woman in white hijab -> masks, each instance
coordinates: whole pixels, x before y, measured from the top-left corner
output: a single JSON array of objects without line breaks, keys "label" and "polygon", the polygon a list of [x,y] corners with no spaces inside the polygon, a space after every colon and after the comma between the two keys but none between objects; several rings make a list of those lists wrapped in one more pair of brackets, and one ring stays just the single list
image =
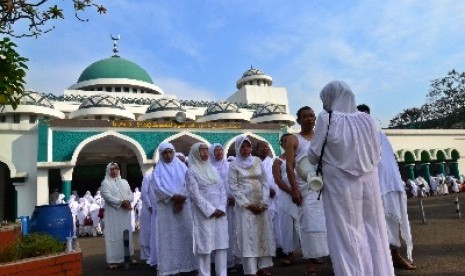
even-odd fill
[{"label": "woman in white hijab", "polygon": [[259,158],[251,155],[252,145],[248,137],[244,135],[237,137],[235,143],[236,159],[230,163],[228,178],[231,191],[235,198],[235,213],[236,217],[235,224],[237,249],[236,256],[243,258],[243,267],[245,275],[271,275],[270,271],[264,269],[273,265],[272,258],[275,254],[275,244],[271,219],[268,210],[270,192],[264,166]]},{"label": "woman in white hijab", "polygon": [[197,261],[193,253],[193,226],[191,205],[186,187],[186,174],[187,168],[185,164],[175,156],[174,146],[170,143],[165,142],[159,145],[160,160],[156,164],[152,177],[154,184],[153,188],[156,195],[157,204],[156,231],[156,250],[158,275],[169,275],[196,270],[198,266]]},{"label": "woman in white hijab", "polygon": [[[133,199],[133,194],[127,181],[121,178],[118,164],[114,163],[109,163],[106,168],[106,175],[100,187],[101,196],[105,201],[105,225],[104,232],[106,251],[106,259],[109,269],[115,270],[119,264],[124,262],[124,254],[123,231],[128,229],[129,233],[129,243],[130,255],[133,256],[134,252],[133,240],[131,228],[131,202]],[[134,259],[132,263],[137,263]]]},{"label": "woman in white hijab", "polygon": [[228,228],[228,221],[226,215],[227,198],[225,189],[222,182],[219,174],[209,161],[208,148],[206,144],[199,142],[192,146],[189,153],[189,167],[186,176],[186,186],[193,204],[193,243],[194,253],[197,257],[199,261],[199,275],[204,276],[210,276],[210,254],[215,251],[215,267],[216,275],[227,276],[227,249],[229,245],[229,239],[227,234]]},{"label": "woman in white hijab", "polygon": [[226,209],[226,215],[228,220],[228,224],[229,246],[227,255],[227,264],[228,268],[233,269],[238,262],[235,257],[235,245],[236,237],[234,231],[234,225],[235,217],[234,210],[235,200],[233,195],[230,190],[228,180],[229,164],[228,160],[224,156],[224,149],[222,145],[218,143],[213,143],[209,148],[209,160],[213,166],[218,172],[225,189],[228,203]]},{"label": "woman in white hijab", "polygon": [[394,275],[394,271],[389,248],[384,212],[381,200],[377,167],[380,160],[380,149],[377,129],[370,115],[361,112],[357,112],[354,95],[348,85],[341,81],[333,81],[326,85],[322,90],[320,94],[324,110],[318,116],[315,129],[315,134],[308,151],[308,157],[313,165],[318,163],[323,145],[327,138],[323,156],[323,180],[325,185],[323,201],[328,235],[328,243],[335,275]]}]

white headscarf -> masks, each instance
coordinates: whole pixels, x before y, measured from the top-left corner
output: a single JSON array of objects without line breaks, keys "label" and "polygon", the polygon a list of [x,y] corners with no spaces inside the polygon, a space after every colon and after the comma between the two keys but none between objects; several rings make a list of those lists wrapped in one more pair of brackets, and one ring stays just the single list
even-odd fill
[{"label": "white headscarf", "polygon": [[241,168],[246,169],[253,165],[255,158],[254,156],[250,155],[248,157],[244,157],[240,154],[240,150],[242,145],[245,141],[248,141],[252,146],[252,144],[248,136],[244,135],[239,135],[241,136],[238,136],[235,142],[236,159],[234,160]]},{"label": "white headscarf", "polygon": [[88,202],[89,204],[93,203],[94,199],[93,196],[92,196],[90,191],[86,191],[86,192],[84,196],[84,197]]},{"label": "white headscarf", "polygon": [[209,148],[209,160],[212,165],[217,169],[222,179],[227,179],[229,167],[229,163],[228,162],[224,157],[220,160],[216,160],[214,153],[215,149],[219,147],[224,150],[222,145],[218,143],[213,143]]},{"label": "white headscarf", "polygon": [[159,161],[158,161],[152,174],[156,184],[161,191],[167,195],[181,194],[183,195],[187,194],[186,189],[185,180],[185,176],[187,169],[186,165],[180,160],[176,157],[169,163],[165,162],[162,155],[163,151],[170,149],[174,155],[175,150],[173,144],[166,142],[159,144],[159,153],[161,157]]},{"label": "white headscarf", "polygon": [[76,199],[76,195],[72,194],[70,196],[70,198],[69,198],[67,203],[70,204],[76,201],[77,203]]},{"label": "white headscarf", "polygon": [[112,165],[113,166],[120,166],[116,163],[112,162],[106,166],[106,173],[105,178],[102,182],[102,184],[105,183],[110,186],[112,186],[116,188],[120,194],[123,199],[128,199],[124,197],[122,191],[121,193],[120,187],[122,187],[123,183],[120,173],[119,169],[116,177],[114,178],[112,178],[110,173]]},{"label": "white headscarf", "polygon": [[320,97],[322,101],[324,110],[329,111],[336,111],[344,113],[354,113],[358,110],[356,108],[355,97],[349,86],[345,82],[341,81],[332,81],[325,86],[320,93]]},{"label": "white headscarf", "polygon": [[56,199],[56,204],[64,204],[66,203],[64,199],[65,199],[65,195],[62,193],[60,193],[57,200]]},{"label": "white headscarf", "polygon": [[331,164],[342,170],[354,175],[358,176],[373,170],[378,164],[380,160],[380,148],[377,128],[373,120],[370,115],[362,112],[357,112],[356,108],[354,95],[348,85],[340,81],[333,81],[324,87],[321,92],[320,96],[327,111],[321,112],[318,116],[316,124],[314,137],[308,151],[308,156],[312,164],[317,164],[320,156],[322,147],[328,131],[329,117],[328,111],[332,111],[332,115],[327,138],[327,142],[323,156],[323,161]]},{"label": "white headscarf", "polygon": [[188,165],[190,170],[198,177],[199,177],[201,181],[207,184],[216,184],[221,183],[221,179],[218,172],[208,160],[205,161],[200,158],[200,153],[199,149],[201,145],[207,146],[203,142],[198,142],[193,145],[190,150],[189,155],[191,157]]}]

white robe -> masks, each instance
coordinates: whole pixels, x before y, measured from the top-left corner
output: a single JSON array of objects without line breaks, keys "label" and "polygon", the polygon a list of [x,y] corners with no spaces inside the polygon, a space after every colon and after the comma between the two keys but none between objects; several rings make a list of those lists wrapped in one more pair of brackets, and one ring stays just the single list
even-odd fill
[{"label": "white robe", "polygon": [[[229,245],[227,255],[227,263],[228,267],[232,267],[236,265],[235,251],[236,235],[235,237],[234,225],[235,219],[234,206],[228,204],[226,208],[226,214],[228,221],[228,227]],[[225,189],[227,198],[234,197],[230,191],[228,180],[229,162],[223,159],[219,161],[215,160],[215,157],[212,150],[209,149],[210,158],[209,159],[212,164],[217,170],[220,175],[223,185]],[[212,145],[215,146],[216,144]]]},{"label": "white robe", "polygon": [[226,234],[228,230],[228,221],[226,215],[219,218],[210,218],[216,209],[220,210],[226,213],[226,208],[227,202],[226,193],[222,183],[210,184],[203,182],[190,170],[188,170],[186,176],[186,184],[193,206],[193,248],[194,254],[208,254],[217,249],[225,249],[229,247],[229,238]]},{"label": "white robe", "polygon": [[381,160],[378,166],[378,171],[380,188],[388,232],[388,236],[389,244],[399,247],[401,246],[399,235],[399,231],[407,246],[407,258],[412,261],[412,254],[413,246],[409,220],[408,219],[406,194],[405,191],[404,183],[401,178],[399,170],[392,146],[384,133],[380,131],[379,134],[379,139],[381,151]]},{"label": "white robe", "polygon": [[[354,113],[347,113],[333,112],[326,145],[323,157],[323,177],[324,185],[323,198],[328,236],[328,243],[335,275],[375,275],[380,276],[394,275],[394,271],[388,242],[387,229],[381,197],[377,167],[380,157],[380,151],[378,139],[378,132],[372,118],[367,114],[358,112]],[[319,157],[328,128],[328,113],[322,112],[317,119],[314,138],[308,152],[308,158],[312,164],[318,163]]]},{"label": "white robe", "polygon": [[152,233],[151,226],[151,214],[149,210],[152,206],[150,201],[149,194],[150,182],[152,178],[151,171],[144,176],[141,187],[141,198],[140,227],[139,232],[140,254],[140,260],[150,260],[150,247],[151,231]]},{"label": "white robe", "polygon": [[[325,217],[325,211],[322,200],[318,200],[319,193],[308,189],[308,184],[306,180],[301,179],[299,175],[295,172],[295,178],[302,196],[302,205],[298,208],[298,212],[300,236],[300,240],[302,251],[304,258],[317,258],[329,255]],[[296,163],[306,156],[308,148],[311,142],[307,140],[300,134],[295,134],[296,137],[299,143],[295,153],[296,153]]]},{"label": "white robe", "polygon": [[131,212],[120,207],[123,200],[133,201],[133,194],[127,181],[121,178],[119,188],[115,182],[111,183],[108,181],[103,181],[100,190],[102,198],[105,200],[105,222],[104,235],[106,250],[106,259],[107,263],[120,263],[124,262],[124,251],[123,230],[129,230],[129,241],[130,255],[134,255],[133,235],[131,229]]},{"label": "white robe", "polygon": [[[299,248],[300,244],[300,226],[298,212],[299,214],[299,207],[293,203],[292,198],[289,194],[285,192],[278,188],[277,195],[278,193],[278,204],[280,227],[280,234],[279,232],[283,252],[287,254],[287,253],[291,253],[295,250]],[[286,170],[286,160],[279,158],[282,181],[290,188],[289,179],[288,181]]]},{"label": "white robe", "polygon": [[152,176],[151,176],[147,183],[148,185],[148,202],[152,208],[152,212],[150,215],[150,262],[149,260],[150,266],[154,266],[158,264],[157,245],[157,234],[158,230],[157,225],[157,206],[158,202],[156,197],[155,186],[155,182]]},{"label": "white robe", "polygon": [[[160,164],[161,161],[158,162],[153,174],[155,184],[154,189],[156,193],[157,202],[156,233],[157,241],[158,275],[167,275],[176,274],[182,272],[189,272],[197,269],[198,265],[192,249],[193,245],[192,227],[193,227],[191,203],[188,197],[185,185],[185,173],[187,169],[183,164],[183,172],[173,167],[180,164],[170,164],[174,162],[181,162],[176,158],[169,164]],[[179,213],[174,213],[174,203],[170,198],[175,194],[180,194],[187,197],[182,209]],[[163,166],[167,171],[161,172]],[[168,183],[168,179],[174,181]],[[158,173],[167,174],[164,176]],[[184,175],[175,175],[173,174],[183,174]]]},{"label": "white robe", "polygon": [[266,182],[266,177],[263,165],[259,158],[255,157],[255,160],[249,169],[243,169],[234,161],[230,163],[228,176],[230,189],[235,198],[235,213],[236,219],[235,221],[237,257],[266,257],[275,255],[275,244],[272,223],[267,209],[259,215],[255,215],[249,210],[245,208],[251,203],[269,205],[269,187]]},{"label": "white robe", "polygon": [[273,226],[273,230],[275,238],[275,241],[277,248],[282,248],[281,238],[280,231],[281,233],[280,224],[280,220],[279,218],[280,214],[278,206],[278,189],[279,189],[274,181],[272,170],[274,159],[268,156],[262,161],[266,172],[267,181],[269,188],[275,190],[275,196],[272,198],[270,198],[269,212],[272,220]]}]

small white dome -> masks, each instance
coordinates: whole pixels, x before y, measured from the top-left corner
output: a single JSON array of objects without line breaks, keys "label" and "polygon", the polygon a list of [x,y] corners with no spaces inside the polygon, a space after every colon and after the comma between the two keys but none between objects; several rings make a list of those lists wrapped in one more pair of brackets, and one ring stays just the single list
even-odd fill
[{"label": "small white dome", "polygon": [[176,99],[168,98],[162,98],[160,99],[154,100],[154,101],[147,109],[146,114],[160,111],[173,110],[184,111],[184,110],[181,106],[180,102]]},{"label": "small white dome", "polygon": [[208,106],[204,114],[205,116],[210,115],[221,113],[240,113],[239,109],[235,104],[227,102],[217,102]]},{"label": "small white dome", "polygon": [[234,104],[229,102],[217,102],[209,105],[204,114],[205,115],[201,117],[196,121],[201,122],[217,121],[232,122],[248,122],[249,120],[248,116],[240,111],[238,107]]},{"label": "small white dome", "polygon": [[20,105],[28,105],[41,106],[50,108],[54,108],[53,104],[50,101],[46,96],[47,95],[39,94],[38,92],[32,91],[25,91],[20,99]]},{"label": "small white dome", "polygon": [[82,104],[79,106],[79,110],[84,109],[96,107],[103,107],[121,109],[125,109],[120,100],[109,95],[104,94],[100,94],[98,95],[92,96],[84,100]]},{"label": "small white dome", "polygon": [[103,119],[106,117],[111,118],[131,120],[135,120],[135,115],[125,109],[120,99],[111,96],[106,94],[99,94],[86,98],[81,104],[78,109],[70,113],[69,116],[70,119],[90,119],[100,117]]},{"label": "small white dome", "polygon": [[285,112],[284,108],[276,104],[272,104],[268,103],[270,104],[261,105],[256,109],[251,118],[251,123],[276,123],[285,124],[291,126],[295,124],[294,118],[290,115]]}]

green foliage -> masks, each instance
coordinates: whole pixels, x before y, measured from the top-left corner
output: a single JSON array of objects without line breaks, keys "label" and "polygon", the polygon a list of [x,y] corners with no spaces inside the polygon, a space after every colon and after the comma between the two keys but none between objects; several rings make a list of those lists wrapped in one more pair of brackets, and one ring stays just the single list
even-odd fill
[{"label": "green foliage", "polygon": [[15,110],[19,102],[19,100],[23,93],[25,81],[26,71],[28,68],[26,64],[28,59],[22,56],[14,49],[18,46],[8,38],[4,38],[0,42],[0,107],[10,104]]},{"label": "green foliage", "polygon": [[[61,1],[64,3],[59,6],[50,4],[49,3],[55,1],[47,0],[34,1],[26,0],[0,0],[0,33],[6,34],[16,38],[33,36],[37,37],[54,29],[54,26],[49,26],[48,23],[58,19],[64,19],[65,17],[62,7],[67,3],[71,4],[76,18],[81,21],[87,21],[87,19],[83,19],[80,15],[81,14],[91,7],[96,8],[98,13],[106,13],[106,9],[104,6],[94,3],[96,1],[90,0],[77,0]],[[22,26],[26,25],[28,27],[27,31],[16,32],[14,27],[16,23],[21,23]]]},{"label": "green foliage", "polygon": [[0,250],[0,263],[9,262],[15,261],[21,259],[42,256],[64,252],[65,248],[65,244],[61,242],[53,237],[49,235],[36,233],[32,233],[20,239],[16,240],[12,245],[8,246],[2,250]]},{"label": "green foliage", "polygon": [[[50,0],[40,0],[36,1],[24,0],[0,0],[0,33],[17,38],[33,36],[37,38],[40,34],[47,33],[55,28],[46,24],[52,21],[59,19],[64,19],[63,9],[57,5],[52,5]],[[17,46],[7,38],[3,38],[0,42],[0,113],[6,105],[11,105],[15,110],[19,102],[19,98],[23,95],[27,67],[26,65],[27,59],[18,54],[15,49]],[[80,17],[81,13],[92,7],[96,8],[98,13],[106,13],[106,7],[96,4],[94,0],[70,0],[63,3],[72,3],[75,17],[81,21],[89,21]],[[19,34],[14,27],[19,25]],[[23,26],[28,26],[27,30],[23,31]]]},{"label": "green foliage", "polygon": [[390,127],[395,128],[465,128],[465,72],[460,73],[453,69],[448,73],[446,77],[433,80],[431,82],[430,90],[427,95],[428,102],[423,105],[419,108],[407,108],[390,120]]}]

